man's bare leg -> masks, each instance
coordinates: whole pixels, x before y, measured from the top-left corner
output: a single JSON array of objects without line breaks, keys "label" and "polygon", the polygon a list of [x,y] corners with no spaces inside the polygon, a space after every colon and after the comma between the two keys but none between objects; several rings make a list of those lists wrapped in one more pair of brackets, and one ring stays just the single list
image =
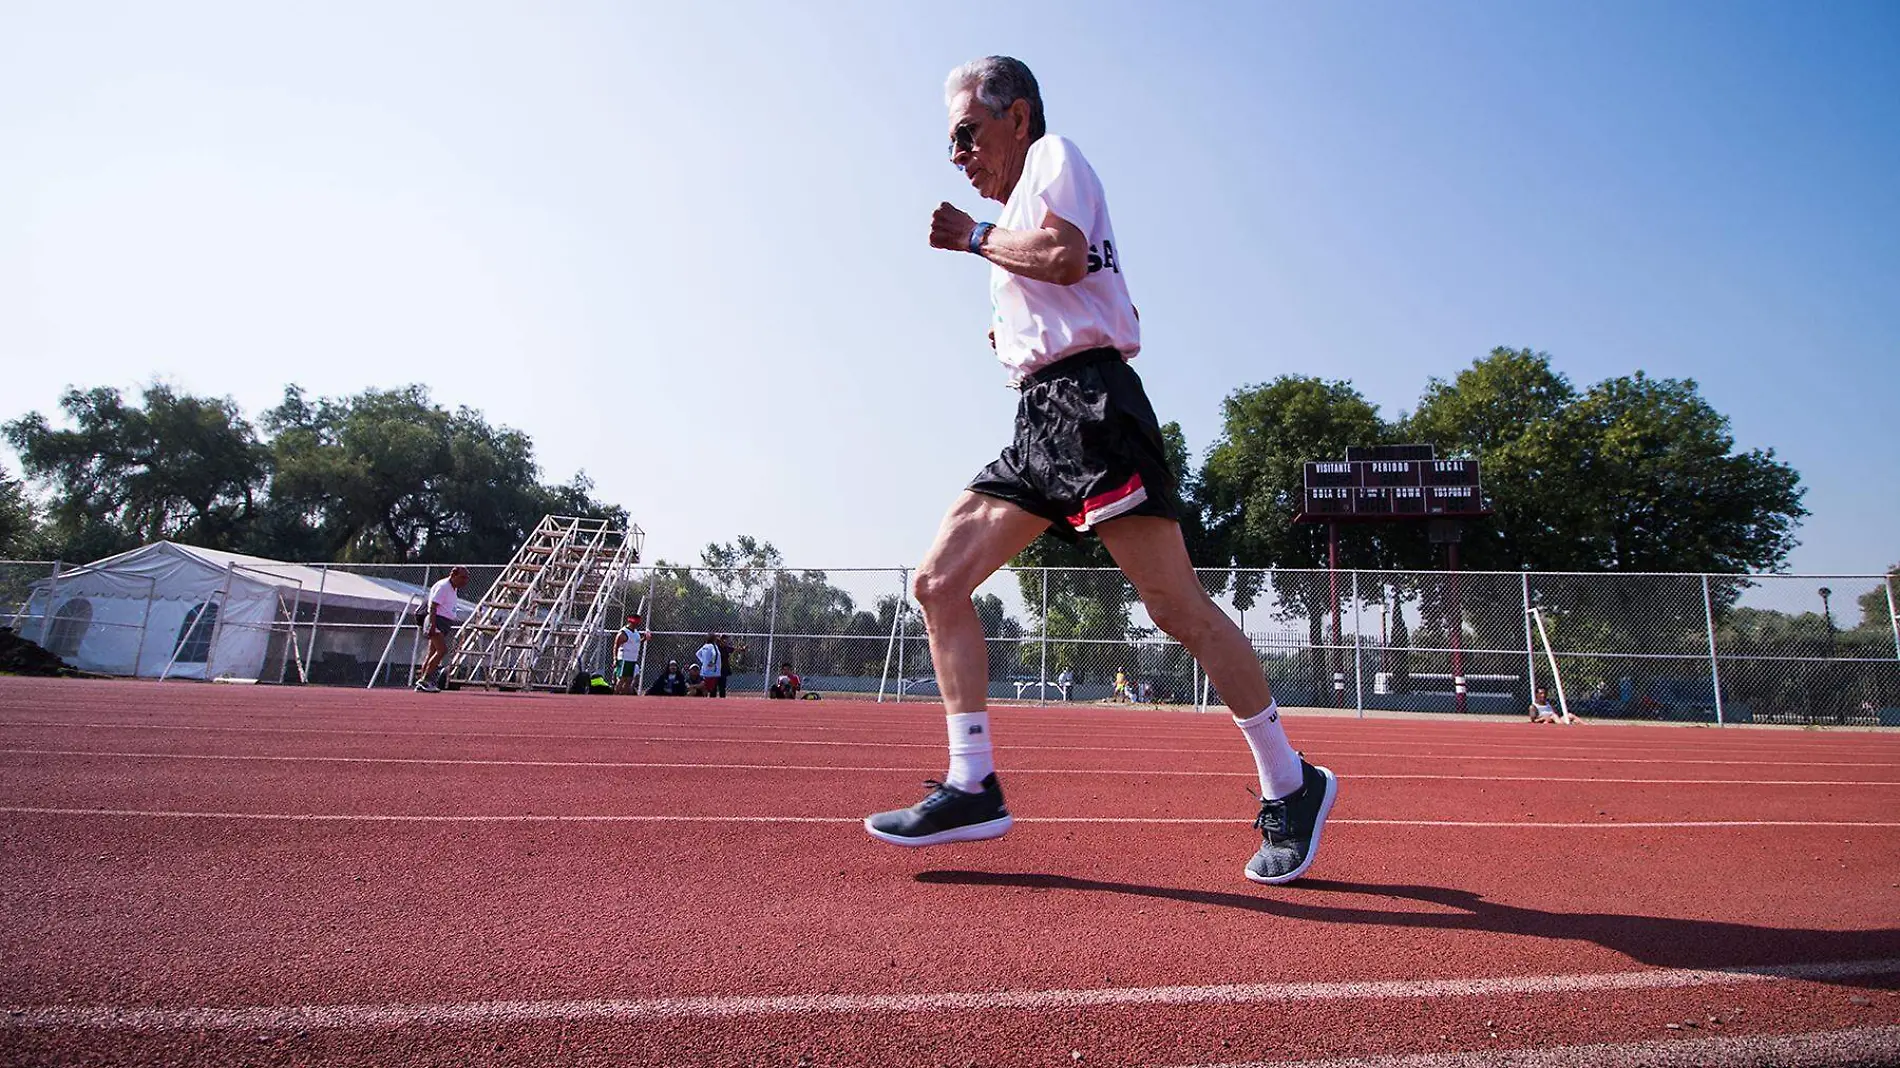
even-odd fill
[{"label": "man's bare leg", "polygon": [[1273,699],[1252,644],[1208,596],[1189,560],[1178,523],[1153,516],[1126,516],[1104,523],[1095,530],[1119,567],[1135,587],[1155,624],[1182,643],[1202,666],[1237,719],[1245,719],[1265,709]]},{"label": "man's bare leg", "polygon": [[944,780],[918,806],[871,815],[865,821],[866,832],[883,841],[906,847],[997,838],[1013,824],[994,773],[987,714],[988,658],[985,637],[971,598],[976,588],[1048,526],[1048,521],[1005,501],[966,491],[950,508],[912,586],[924,611],[934,667],[944,701],[950,760]]},{"label": "man's bare leg", "polygon": [[913,592],[925,616],[932,658],[947,715],[981,711],[987,707],[989,659],[983,630],[972,600],[975,589],[1029,544],[1049,525],[1049,521],[1003,500],[965,490],[946,514],[935,540],[913,580]]},{"label": "man's bare leg", "polygon": [[1263,843],[1244,871],[1251,881],[1274,884],[1292,881],[1305,872],[1316,855],[1324,822],[1336,795],[1337,783],[1330,770],[1306,763],[1291,747],[1279,722],[1278,712],[1250,641],[1212,601],[1193,570],[1177,522],[1159,517],[1125,516],[1104,523],[1095,530],[1123,572],[1135,586],[1154,623],[1182,643],[1208,673],[1254,752],[1264,800],[1255,826],[1263,831]]},{"label": "man's bare leg", "polygon": [[437,630],[432,627],[428,637],[428,648],[418,681],[418,686],[434,687],[433,677],[438,667],[446,656],[447,650],[446,638]]}]

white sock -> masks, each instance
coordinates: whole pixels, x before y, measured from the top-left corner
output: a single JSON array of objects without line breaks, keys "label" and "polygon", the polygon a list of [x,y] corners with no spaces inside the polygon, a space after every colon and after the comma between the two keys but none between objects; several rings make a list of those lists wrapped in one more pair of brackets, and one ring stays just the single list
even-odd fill
[{"label": "white sock", "polygon": [[1264,711],[1247,720],[1235,719],[1236,725],[1247,739],[1256,761],[1261,793],[1264,798],[1274,799],[1288,796],[1300,789],[1303,782],[1300,756],[1291,746],[1279,721],[1277,702],[1272,702]]},{"label": "white sock", "polygon": [[944,783],[963,792],[981,793],[983,780],[994,771],[993,754],[987,710],[946,716],[949,744],[950,764]]}]

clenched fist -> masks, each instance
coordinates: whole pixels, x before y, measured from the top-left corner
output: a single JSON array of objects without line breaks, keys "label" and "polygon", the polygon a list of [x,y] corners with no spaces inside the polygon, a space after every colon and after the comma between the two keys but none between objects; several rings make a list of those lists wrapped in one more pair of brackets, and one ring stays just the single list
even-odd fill
[{"label": "clenched fist", "polygon": [[971,216],[947,202],[942,202],[934,212],[931,225],[930,242],[932,247],[957,251],[966,251],[975,222]]}]

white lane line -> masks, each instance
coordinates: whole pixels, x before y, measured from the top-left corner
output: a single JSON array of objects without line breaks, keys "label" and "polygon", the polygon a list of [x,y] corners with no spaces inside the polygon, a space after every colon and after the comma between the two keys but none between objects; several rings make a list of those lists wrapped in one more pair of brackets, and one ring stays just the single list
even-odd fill
[{"label": "white lane line", "polygon": [[261,1006],[156,1008],[126,1005],[10,1006],[0,1013],[0,1029],[128,1029],[132,1030],[342,1028],[609,1020],[729,1019],[840,1014],[994,1011],[1058,1011],[1132,1005],[1216,1005],[1317,1002],[1366,999],[1473,998],[1679,988],[1789,980],[1832,981],[1900,973],[1900,958],[1729,969],[1678,969],[1464,979],[1260,984],[936,993],[678,997],[568,1000],[504,1000],[448,1003],[322,1004]]},{"label": "white lane line", "polygon": [[[641,736],[307,728],[254,728],[226,726],[142,724],[0,723],[0,727],[33,727],[117,730],[186,731],[252,734],[312,734],[378,737],[425,737],[440,741],[454,739],[524,739],[547,743],[575,741],[607,741],[630,745],[663,744],[836,747],[858,749],[896,748],[942,750],[943,741],[899,742],[866,739],[854,740],[774,739],[750,737]],[[1596,755],[1576,757],[1508,754],[1481,755],[1339,750],[1321,754],[1328,759],[1345,757],[1426,761],[1566,762],[1570,763],[1696,765],[1767,767],[1867,767],[1894,769],[1900,761],[1801,761],[1760,759],[1740,760],[1685,758],[1639,758]],[[1005,742],[1006,749],[1015,751],[1233,755],[1237,748],[1168,748],[1137,746],[1057,745]]]},{"label": "white lane line", "polygon": [[1844,1064],[1900,1064],[1900,1027],[1874,1027],[1862,1029],[1790,1034],[1759,1034],[1637,1042],[1325,1059],[1293,1062],[1236,1062],[1191,1066],[1195,1068],[1572,1068],[1577,1065],[1601,1065],[1619,1068],[1831,1068]]},{"label": "white lane line", "polygon": [[[1359,740],[1365,731],[1388,727],[1404,735],[1407,745],[1503,747],[1523,746],[1562,751],[1595,747],[1576,744],[1567,731],[1559,741],[1540,731],[1539,740],[1485,741],[1475,735],[1511,732],[1527,724],[1517,717],[1462,723],[1377,718],[1355,719],[1326,715],[1301,715],[1301,709],[1287,708],[1288,716],[1300,722],[1303,735],[1326,742]],[[1193,736],[1223,731],[1224,713],[1176,713],[1176,722],[1154,722],[1120,709],[1081,709],[1072,714],[1030,706],[1004,705],[1012,730],[1045,733],[1101,731],[1106,721],[1116,733]],[[873,718],[850,716],[848,723],[790,721],[755,725],[738,714],[708,708],[707,714],[678,719],[648,715],[652,709],[631,707],[642,725],[671,728],[737,725],[805,731],[859,733],[867,729],[910,730],[941,707],[918,705],[906,712],[880,713]],[[278,721],[305,724],[318,719],[352,722],[388,713],[384,709],[371,714],[326,706],[280,713],[247,705],[228,712],[254,722]],[[1698,749],[1740,755],[1781,749],[1786,734],[1725,736],[1711,733],[1692,742]],[[1800,744],[1812,751],[1860,753],[1886,739],[1872,731],[1851,735],[1804,736]],[[1621,733],[1620,728],[1645,724],[1590,720],[1590,726],[1615,732],[1614,745],[1650,752],[1672,748],[1670,739]],[[563,715],[550,721],[586,728],[625,726],[628,718]],[[422,710],[404,708],[401,716],[412,725],[431,722],[464,727],[469,721],[464,713],[426,721]],[[841,719],[856,709],[822,709],[828,718]],[[29,707],[15,709],[0,703],[0,711],[48,713],[49,709]],[[56,721],[40,721],[34,725],[61,725]]]},{"label": "white lane line", "polygon": [[[0,815],[260,821],[367,823],[561,823],[862,824],[862,816],[795,816],[776,814],[589,814],[585,813],[507,814],[293,813],[190,810],[147,810],[39,806],[0,806]],[[1808,828],[1900,829],[1900,821],[1631,821],[1627,822],[1465,821],[1352,818],[1330,818],[1327,825],[1445,828],[1613,830],[1625,829]],[[1058,817],[1017,817],[1018,824],[1203,825],[1230,826],[1249,822],[1241,817]]]},{"label": "white lane line", "polygon": [[[0,755],[199,761],[445,766],[561,768],[894,773],[917,773],[916,766],[802,765],[664,761],[521,760],[500,759],[364,757],[302,755],[225,754],[0,748]],[[1899,780],[1657,779],[1587,777],[1411,774],[1349,772],[1344,775],[1352,780],[1515,782],[1634,785],[1805,786],[1900,786]],[[1247,770],[1211,771],[1206,770],[1063,768],[1010,768],[1005,769],[1012,775],[1066,775],[1241,778],[1252,775]]]}]

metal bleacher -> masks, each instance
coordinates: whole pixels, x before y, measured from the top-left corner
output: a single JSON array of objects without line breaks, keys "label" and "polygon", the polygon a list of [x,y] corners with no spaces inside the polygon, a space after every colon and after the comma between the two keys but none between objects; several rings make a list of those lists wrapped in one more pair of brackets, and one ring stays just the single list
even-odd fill
[{"label": "metal bleacher", "polygon": [[506,689],[566,689],[577,670],[591,638],[601,632],[609,602],[631,565],[638,561],[642,534],[638,527],[620,528],[608,520],[552,515],[543,518],[458,630],[458,639],[448,667],[451,684]]}]

